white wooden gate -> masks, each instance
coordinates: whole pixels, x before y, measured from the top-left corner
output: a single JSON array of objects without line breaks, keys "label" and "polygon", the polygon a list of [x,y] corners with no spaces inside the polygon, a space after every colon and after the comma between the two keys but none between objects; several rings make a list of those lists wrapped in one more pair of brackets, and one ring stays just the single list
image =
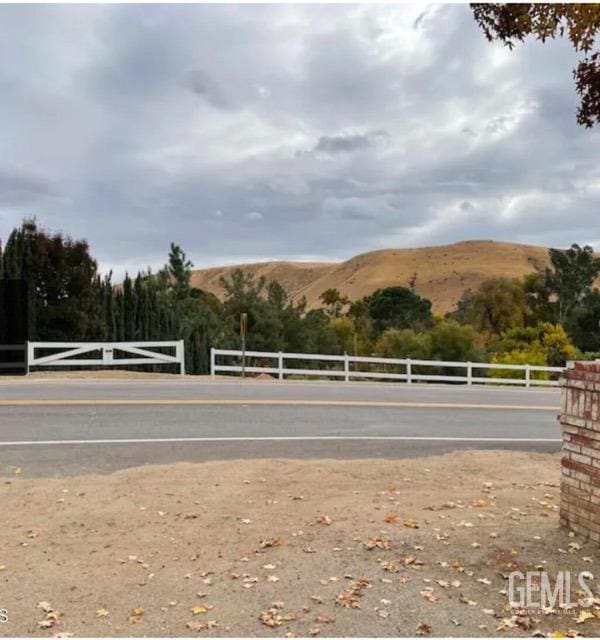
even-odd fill
[{"label": "white wooden gate", "polygon": [[[70,367],[101,366],[111,367],[125,365],[174,364],[178,364],[181,376],[185,374],[184,340],[179,341],[133,342],[27,342],[27,359],[28,369],[35,366],[54,367],[66,366]],[[86,354],[90,355],[95,352],[100,352],[100,357],[80,357]],[[155,350],[168,348],[174,352],[170,354]],[[39,350],[54,352],[46,355],[39,355]]]}]

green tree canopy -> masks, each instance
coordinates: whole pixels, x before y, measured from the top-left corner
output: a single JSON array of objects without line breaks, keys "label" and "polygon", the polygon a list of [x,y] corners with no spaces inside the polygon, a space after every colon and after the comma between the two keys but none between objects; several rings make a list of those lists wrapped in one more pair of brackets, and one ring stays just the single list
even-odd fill
[{"label": "green tree canopy", "polygon": [[553,269],[546,269],[545,275],[548,291],[556,297],[556,321],[561,324],[567,324],[575,308],[590,292],[594,281],[600,272],[600,259],[595,257],[591,246],[581,247],[574,243],[568,250],[550,249],[549,254]]},{"label": "green tree canopy", "polygon": [[399,286],[395,286],[378,290],[366,299],[375,331],[379,332],[389,328],[421,328],[431,326],[433,321],[430,301],[420,296],[408,288]]},{"label": "green tree canopy", "polygon": [[561,325],[544,322],[532,327],[522,327],[510,329],[504,333],[499,344],[498,354],[525,352],[533,352],[542,353],[546,364],[550,366],[564,366],[567,360],[575,358],[576,353],[575,348],[571,343],[564,329]]},{"label": "green tree canopy", "polygon": [[523,286],[518,281],[505,278],[495,278],[484,281],[477,290],[473,293],[469,292],[463,297],[459,305],[463,321],[471,325],[478,331],[490,332],[499,335],[511,327],[523,326],[527,309]]}]

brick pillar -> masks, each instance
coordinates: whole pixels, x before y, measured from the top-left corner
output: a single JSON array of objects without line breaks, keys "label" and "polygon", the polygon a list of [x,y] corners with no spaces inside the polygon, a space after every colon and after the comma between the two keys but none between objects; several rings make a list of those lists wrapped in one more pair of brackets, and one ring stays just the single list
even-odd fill
[{"label": "brick pillar", "polygon": [[599,411],[600,389],[600,362],[575,362],[569,364],[561,380],[562,392],[562,404],[559,419],[562,429],[563,440],[561,465],[562,469],[560,515],[560,524],[595,541],[600,543],[600,418]]}]

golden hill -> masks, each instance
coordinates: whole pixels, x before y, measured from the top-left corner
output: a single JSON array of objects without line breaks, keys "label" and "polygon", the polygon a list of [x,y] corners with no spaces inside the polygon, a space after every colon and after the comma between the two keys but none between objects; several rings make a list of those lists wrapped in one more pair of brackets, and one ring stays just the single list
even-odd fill
[{"label": "golden hill", "polygon": [[492,241],[466,241],[448,245],[409,249],[387,249],[361,254],[342,262],[266,262],[196,270],[192,276],[192,285],[212,292],[221,297],[223,292],[219,284],[220,276],[227,276],[238,267],[259,277],[264,276],[269,280],[277,280],[295,300],[305,295],[310,307],[319,306],[318,296],[327,288],[335,288],[354,301],[380,288],[397,285],[405,286],[416,273],[416,289],[419,294],[431,300],[435,311],[445,313],[453,309],[463,293],[469,289],[476,289],[483,280],[498,276],[518,278],[549,265],[548,249],[544,247]]}]

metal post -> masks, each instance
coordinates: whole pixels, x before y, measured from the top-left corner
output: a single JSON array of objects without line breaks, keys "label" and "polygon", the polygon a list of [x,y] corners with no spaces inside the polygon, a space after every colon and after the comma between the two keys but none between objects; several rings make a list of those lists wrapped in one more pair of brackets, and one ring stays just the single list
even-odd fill
[{"label": "metal post", "polygon": [[412,384],[412,367],[410,358],[406,358],[406,380],[408,384]]},{"label": "metal post", "polygon": [[472,362],[468,361],[467,364],[467,383],[468,385],[472,385]]},{"label": "metal post", "polygon": [[349,371],[349,357],[347,353],[345,351],[344,356],[344,378],[346,382],[348,382],[350,378]]},{"label": "metal post", "polygon": [[210,352],[210,374],[213,379],[215,375],[215,351],[214,347],[211,347]]},{"label": "metal post", "polygon": [[525,368],[525,385],[527,388],[530,387],[531,376],[530,365],[526,363]]},{"label": "metal post", "polygon": [[242,346],[242,379],[245,379],[246,355],[246,343],[247,321],[247,313],[242,313],[240,317],[240,331]]},{"label": "metal post", "polygon": [[278,359],[278,376],[279,380],[283,380],[283,356],[282,352],[279,352]]}]

